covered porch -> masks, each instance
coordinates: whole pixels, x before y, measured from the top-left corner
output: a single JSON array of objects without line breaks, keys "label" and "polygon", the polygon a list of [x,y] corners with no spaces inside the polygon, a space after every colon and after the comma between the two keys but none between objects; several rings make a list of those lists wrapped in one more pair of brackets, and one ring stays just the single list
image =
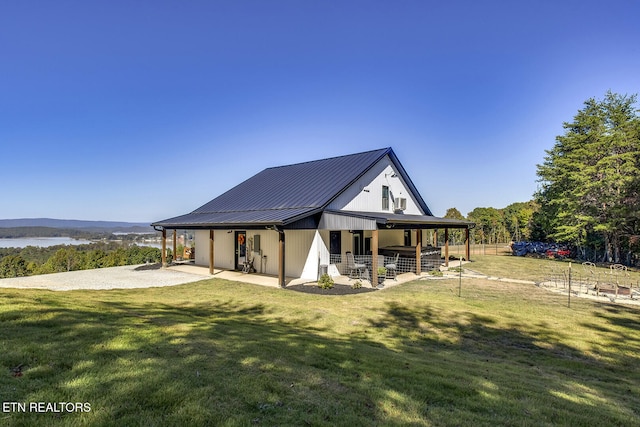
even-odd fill
[{"label": "covered porch", "polygon": [[[167,266],[167,251],[168,237],[173,237],[174,253],[176,229],[196,230],[196,255],[194,263],[201,267],[206,266],[209,275],[216,274],[216,270],[240,270],[238,263],[238,253],[243,254],[243,259],[257,260],[250,272],[270,274],[277,278],[278,286],[284,287],[294,279],[315,280],[325,271],[332,276],[357,276],[377,284],[378,268],[394,264],[393,277],[406,273],[417,275],[440,267],[443,257],[445,267],[449,263],[448,229],[462,229],[465,233],[465,260],[469,260],[469,229],[474,225],[470,222],[429,216],[385,213],[327,211],[315,217],[296,222],[262,223],[251,222],[228,224],[217,223],[199,224],[166,224],[162,227],[163,265]],[[354,275],[349,258],[350,254],[357,264],[366,266]],[[443,247],[438,247],[438,232],[444,232],[445,242]],[[235,251],[235,269],[229,256]],[[386,272],[387,277],[391,277],[391,272]]]},{"label": "covered porch", "polygon": [[[314,281],[308,279],[287,277],[286,280],[286,286],[282,287],[279,283],[279,276],[258,273],[250,274],[244,274],[240,271],[219,269],[216,268],[213,275],[210,274],[208,267],[191,264],[172,264],[166,267],[167,270],[201,275],[204,278],[215,278],[237,282],[246,283],[274,288],[283,288],[292,287],[300,285],[311,286],[316,286]],[[385,288],[390,287],[415,280],[419,277],[412,273],[399,273],[396,279],[389,278],[384,282]],[[333,277],[336,285],[352,286],[359,279],[350,277],[347,275],[341,275]],[[376,287],[366,280],[361,284],[366,288],[374,288]]]}]

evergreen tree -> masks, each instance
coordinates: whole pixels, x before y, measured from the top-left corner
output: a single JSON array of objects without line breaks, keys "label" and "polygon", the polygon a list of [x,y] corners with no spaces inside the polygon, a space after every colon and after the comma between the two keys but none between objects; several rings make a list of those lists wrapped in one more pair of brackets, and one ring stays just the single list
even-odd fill
[{"label": "evergreen tree", "polygon": [[603,100],[588,99],[585,103],[584,108],[577,113],[572,122],[564,123],[565,134],[557,137],[555,146],[548,151],[543,164],[538,166],[538,174],[542,187],[536,198],[541,205],[541,217],[549,228],[551,237],[559,241],[573,242],[580,247],[593,239],[590,234],[598,234],[603,242],[603,261],[620,262],[624,251],[627,259],[630,259],[639,223],[638,213],[639,209],[638,186],[640,182],[640,119],[635,105],[637,96],[625,96],[608,92]]}]

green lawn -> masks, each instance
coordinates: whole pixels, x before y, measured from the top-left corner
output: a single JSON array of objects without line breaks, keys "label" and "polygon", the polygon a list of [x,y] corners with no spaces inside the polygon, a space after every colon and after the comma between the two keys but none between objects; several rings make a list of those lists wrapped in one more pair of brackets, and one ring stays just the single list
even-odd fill
[{"label": "green lawn", "polygon": [[569,310],[565,297],[535,287],[493,281],[462,279],[462,296],[458,298],[458,280],[421,280],[373,293],[343,296],[313,295],[212,279],[182,286],[136,290],[56,292],[0,289],[0,402],[89,402],[91,412],[55,413],[0,412],[0,425],[215,425],[313,426],[432,425],[519,425],[624,426],[640,424],[640,308],[574,299]]}]

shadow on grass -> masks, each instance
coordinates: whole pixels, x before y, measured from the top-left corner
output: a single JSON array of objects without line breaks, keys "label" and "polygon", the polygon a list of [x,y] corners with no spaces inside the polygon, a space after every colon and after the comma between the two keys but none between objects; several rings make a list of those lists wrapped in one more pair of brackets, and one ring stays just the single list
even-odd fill
[{"label": "shadow on grass", "polygon": [[[497,327],[490,318],[468,313],[441,312],[430,305],[387,303],[380,313],[340,335],[310,317],[287,318],[274,304],[226,301],[161,303],[129,301],[125,298],[83,305],[70,298],[49,294],[32,298],[12,298],[2,306],[0,340],[0,400],[4,402],[90,402],[91,413],[0,413],[4,425],[52,424],[79,425],[419,425],[589,424],[628,425],[638,414],[638,386],[617,377],[628,369],[593,358],[560,343],[547,330],[543,346],[540,336]],[[19,378],[10,374],[11,368],[22,364],[24,373]],[[638,362],[634,355],[623,362]],[[31,309],[12,309],[12,304]],[[616,319],[602,319],[605,324]],[[637,379],[637,368],[631,374]]]}]

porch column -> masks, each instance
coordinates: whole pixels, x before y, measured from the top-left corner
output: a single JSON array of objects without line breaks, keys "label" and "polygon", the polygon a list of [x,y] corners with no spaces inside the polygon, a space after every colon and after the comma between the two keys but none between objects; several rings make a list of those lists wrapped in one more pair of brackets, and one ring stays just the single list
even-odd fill
[{"label": "porch column", "polygon": [[212,275],[214,274],[214,230],[212,229],[210,230],[209,231],[209,274]]},{"label": "porch column", "polygon": [[470,261],[470,235],[469,228],[468,226],[465,230],[465,245],[466,261]]},{"label": "porch column", "polygon": [[377,272],[378,264],[378,248],[379,244],[378,233],[378,229],[373,229],[372,232],[371,246],[372,258],[372,281],[371,283],[372,287],[377,286],[378,280],[378,270]]},{"label": "porch column", "polygon": [[433,232],[433,246],[436,247],[438,246],[437,239],[437,233],[438,233],[437,229],[434,229]]},{"label": "porch column", "polygon": [[161,255],[162,267],[167,267],[166,250],[166,229],[163,228],[162,233],[162,251]]},{"label": "porch column", "polygon": [[421,258],[422,236],[422,231],[418,228],[416,231],[416,254],[415,252],[416,260],[416,274],[419,275],[421,274]]},{"label": "porch column", "polygon": [[278,282],[281,287],[286,287],[285,266],[285,235],[284,230],[276,230],[279,234],[279,257],[278,278]]},{"label": "porch column", "polygon": [[173,244],[172,248],[173,252],[173,259],[174,261],[177,260],[177,229],[174,229],[173,232]]},{"label": "porch column", "polygon": [[448,267],[449,265],[449,229],[445,227],[445,267]]}]

